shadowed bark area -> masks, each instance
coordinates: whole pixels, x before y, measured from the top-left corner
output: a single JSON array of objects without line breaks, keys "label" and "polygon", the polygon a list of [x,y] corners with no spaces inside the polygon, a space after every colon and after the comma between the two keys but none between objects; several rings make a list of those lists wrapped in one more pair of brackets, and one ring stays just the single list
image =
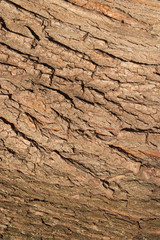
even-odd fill
[{"label": "shadowed bark area", "polygon": [[160,240],[160,64],[160,2],[156,0],[49,0],[0,0],[0,7],[0,185],[0,239],[11,240],[29,239],[82,240]]}]

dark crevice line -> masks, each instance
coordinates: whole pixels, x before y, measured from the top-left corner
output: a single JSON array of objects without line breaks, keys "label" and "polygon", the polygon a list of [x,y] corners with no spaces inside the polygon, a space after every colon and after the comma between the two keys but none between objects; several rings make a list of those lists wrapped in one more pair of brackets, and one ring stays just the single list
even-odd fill
[{"label": "dark crevice line", "polygon": [[83,170],[91,175],[91,176],[96,177],[97,177],[95,173],[88,167],[87,168],[84,164],[77,162],[77,161],[70,158],[64,157],[58,150],[54,150],[54,152],[58,154],[62,159],[68,163],[70,163],[74,166],[79,168],[79,169]]},{"label": "dark crevice line", "polygon": [[14,31],[9,29],[6,25],[4,19],[1,17],[0,16],[0,20],[2,27],[3,28],[7,31],[18,35],[26,38],[31,38],[21,33],[17,32]]},{"label": "dark crevice line", "polygon": [[158,72],[153,72],[157,75],[160,76],[160,73]]},{"label": "dark crevice line", "polygon": [[103,96],[105,95],[105,93],[99,90],[94,88],[95,87],[86,86],[84,86],[90,90],[92,90]]},{"label": "dark crevice line", "polygon": [[47,38],[49,41],[54,43],[70,51],[75,52],[82,54],[82,52],[81,52],[66,45],[54,39],[53,37],[49,36],[49,35],[46,31],[47,35]]},{"label": "dark crevice line", "polygon": [[120,130],[123,131],[129,132],[142,133],[149,133],[156,134],[160,134],[160,132],[154,132],[153,129],[144,129],[134,128],[136,129],[132,128],[124,128]]},{"label": "dark crevice line", "polygon": [[86,55],[85,53],[78,50],[70,47],[56,40],[52,37],[46,32],[47,36],[46,37],[49,41],[54,43],[68,50],[69,51],[73,51],[71,52],[82,54],[84,56],[83,59],[87,60],[84,58],[85,56],[89,58],[88,61],[94,65],[97,66],[99,65],[93,61],[90,57],[91,56]]},{"label": "dark crevice line", "polygon": [[15,7],[23,10],[32,14],[36,17],[48,19],[48,18],[45,17],[39,14],[34,12],[27,9],[26,9],[20,5],[11,1],[12,0],[3,0],[10,4],[15,6]]},{"label": "dark crevice line", "polygon": [[36,31],[32,31],[34,30],[29,27],[30,26],[25,25],[31,33],[35,38],[37,41],[40,41],[40,37],[34,32]]},{"label": "dark crevice line", "polygon": [[113,58],[113,59],[117,59],[124,62],[128,62],[136,64],[143,66],[143,65],[150,66],[156,66],[159,64],[151,64],[142,62],[138,62],[134,60],[128,60],[114,55],[110,53],[104,51],[100,49],[96,49],[98,48],[94,49],[94,50],[98,51],[103,54],[107,55]]},{"label": "dark crevice line", "polygon": [[[110,183],[106,180],[100,179],[101,182],[103,187],[107,189],[111,189],[109,187]],[[111,190],[113,190],[112,188]]]},{"label": "dark crevice line", "polygon": [[53,91],[57,92],[62,95],[68,100],[73,103],[73,99],[71,97],[70,98],[68,94],[61,91],[61,90],[50,87],[42,84],[40,84],[42,87],[47,88]]},{"label": "dark crevice line", "polygon": [[37,129],[37,124],[41,125],[43,124],[39,121],[33,116],[29,113],[28,112],[24,112],[31,120],[35,125]]},{"label": "dark crevice line", "polygon": [[60,76],[62,75],[55,74],[55,76],[68,82],[68,81],[73,83],[74,82],[70,79],[65,77]]},{"label": "dark crevice line", "polygon": [[120,121],[121,121],[121,118],[117,115],[119,114],[117,114],[111,110],[109,109],[107,109],[108,111]]},{"label": "dark crevice line", "polygon": [[82,98],[78,96],[75,96],[76,98],[83,102],[91,105],[94,106],[94,103]]},{"label": "dark crevice line", "polygon": [[47,12],[51,17],[53,19],[58,23],[63,24],[68,26],[73,27],[77,29],[79,29],[79,25],[74,24],[76,23],[72,24],[71,22],[66,22],[59,19],[61,18],[57,18],[49,12],[47,10]]},{"label": "dark crevice line", "polygon": [[33,199],[29,199],[29,202],[35,201],[48,203],[48,201],[44,199],[34,198]]},{"label": "dark crevice line", "polygon": [[104,99],[109,102],[114,104],[120,108],[122,109],[122,107],[120,103],[108,98],[105,96],[104,95]]},{"label": "dark crevice line", "polygon": [[[8,94],[10,93],[6,94],[8,93],[4,94],[6,93],[0,93],[1,96],[8,96],[9,99],[14,101],[12,98],[12,94]],[[1,85],[0,87],[1,89]]]},{"label": "dark crevice line", "polygon": [[51,108],[57,115],[68,123],[71,123],[71,119],[70,119],[63,115],[58,112],[58,111],[51,107]]},{"label": "dark crevice line", "polygon": [[17,129],[15,125],[14,124],[3,117],[0,117],[1,120],[6,124],[10,125],[12,129],[16,134],[21,136],[25,139],[29,141],[31,143],[36,147],[39,149],[41,149],[45,150],[45,148],[41,145],[38,144],[35,140],[30,138],[31,137],[27,137],[24,133]]},{"label": "dark crevice line", "polygon": [[78,110],[82,112],[83,112],[81,109],[77,108],[72,98],[66,93],[65,93],[62,91],[58,89],[52,88],[52,87],[41,84],[38,84],[41,86],[45,88],[49,89],[58,93],[65,97],[66,100],[69,100],[73,107]]},{"label": "dark crevice line", "polygon": [[77,4],[73,2],[68,1],[70,0],[65,0],[66,2],[70,4],[80,8],[81,6],[82,8],[84,4],[85,6],[85,2],[82,6]]},{"label": "dark crevice line", "polygon": [[[6,47],[10,50],[14,51],[19,54],[29,58],[29,60],[30,60],[38,64],[48,67],[50,69],[54,72],[55,70],[55,68],[48,64],[47,63],[39,62],[39,57],[25,53],[21,52],[21,51],[11,47],[11,46],[8,45],[2,42],[0,42],[0,44]],[[15,65],[10,65],[13,66]],[[5,64],[4,62],[3,64]],[[7,65],[9,65],[8,63]],[[17,67],[16,65],[15,67]]]},{"label": "dark crevice line", "polygon": [[[3,65],[11,67],[20,68],[16,65],[10,64],[11,63],[0,62],[1,65]],[[21,67],[21,69],[22,69],[22,68]]]},{"label": "dark crevice line", "polygon": [[94,66],[95,64],[95,70],[94,68],[93,73],[97,72],[96,71],[96,67],[98,66],[102,66],[100,65],[95,62],[94,63],[94,59],[93,61],[90,56],[89,56],[83,52],[79,52],[82,54],[83,54],[83,59],[86,60],[85,57],[89,58],[88,59],[87,61],[93,64]]},{"label": "dark crevice line", "polygon": [[[37,57],[26,53],[24,53],[17,49],[13,48],[10,46],[2,42],[0,42],[1,45],[5,46],[10,50],[14,51],[19,54],[22,55],[27,56],[28,58],[36,58],[34,57],[38,58]],[[34,59],[30,59],[32,60]]]},{"label": "dark crevice line", "polygon": [[[55,71],[55,68],[46,63],[35,61],[36,63],[44,66],[52,70],[53,71]],[[32,60],[32,59],[31,58],[31,60]],[[34,61],[34,60],[33,59],[33,61]]]},{"label": "dark crevice line", "polygon": [[6,150],[10,153],[14,155],[17,155],[17,152],[16,152],[12,149],[8,147],[5,146]]},{"label": "dark crevice line", "polygon": [[123,149],[121,147],[110,144],[108,146],[112,149],[116,150],[121,153],[125,154],[130,160],[134,160],[133,161],[142,163],[143,159],[139,158],[141,157],[136,157],[131,153],[129,153]]},{"label": "dark crevice line", "polygon": [[[133,97],[128,97],[126,98],[121,96],[117,96],[118,99],[119,97],[119,99],[124,101],[125,102],[136,104],[140,105],[143,106],[141,105],[146,106],[146,102],[145,104],[144,101],[140,102],[140,100],[138,103],[139,98],[138,100]],[[148,102],[147,105],[149,105]]]},{"label": "dark crevice line", "polygon": [[[52,226],[52,224],[47,224],[47,223],[45,223],[44,219],[41,217],[41,220],[43,225],[44,224],[45,226],[50,227]],[[42,200],[38,200],[38,201],[41,201],[41,202],[47,202],[48,203],[47,201],[44,200],[42,201]],[[43,240],[43,238],[41,237],[40,240]],[[34,200],[33,200],[34,201]],[[37,200],[36,201],[37,201]]]}]

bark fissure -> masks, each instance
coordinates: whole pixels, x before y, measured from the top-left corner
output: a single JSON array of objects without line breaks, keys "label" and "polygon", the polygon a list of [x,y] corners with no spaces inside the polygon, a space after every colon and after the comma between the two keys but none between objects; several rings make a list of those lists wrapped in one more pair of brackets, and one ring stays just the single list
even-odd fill
[{"label": "bark fissure", "polygon": [[160,236],[159,227],[160,223],[159,208],[160,193],[159,189],[160,181],[160,109],[159,105],[160,99],[160,58],[159,45],[160,41],[159,26],[160,22],[159,13],[160,4],[158,0],[149,1],[134,1],[111,0],[106,2],[101,0],[54,0],[50,1],[18,0],[1,0],[0,5],[0,159],[0,235],[1,239],[45,239],[116,240],[151,240],[158,240]]}]

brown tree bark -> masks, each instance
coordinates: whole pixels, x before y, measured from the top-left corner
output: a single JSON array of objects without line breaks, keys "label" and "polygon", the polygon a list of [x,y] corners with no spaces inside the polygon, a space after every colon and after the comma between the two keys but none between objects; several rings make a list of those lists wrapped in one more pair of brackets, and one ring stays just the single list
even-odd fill
[{"label": "brown tree bark", "polygon": [[0,185],[0,239],[13,240],[25,239],[86,240],[92,239],[115,240],[160,240],[160,102],[160,2],[155,0],[32,0],[0,0],[0,7],[0,64]]}]

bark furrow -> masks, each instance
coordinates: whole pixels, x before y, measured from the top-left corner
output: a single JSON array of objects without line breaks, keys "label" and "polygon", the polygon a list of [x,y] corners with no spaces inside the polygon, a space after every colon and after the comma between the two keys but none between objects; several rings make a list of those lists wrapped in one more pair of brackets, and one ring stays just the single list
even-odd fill
[{"label": "bark furrow", "polygon": [[160,240],[160,106],[160,2],[156,0],[128,0],[124,1],[120,0],[29,0],[0,0],[0,159],[0,238],[8,240],[13,239],[50,239],[61,240],[68,239],[137,240]]}]

